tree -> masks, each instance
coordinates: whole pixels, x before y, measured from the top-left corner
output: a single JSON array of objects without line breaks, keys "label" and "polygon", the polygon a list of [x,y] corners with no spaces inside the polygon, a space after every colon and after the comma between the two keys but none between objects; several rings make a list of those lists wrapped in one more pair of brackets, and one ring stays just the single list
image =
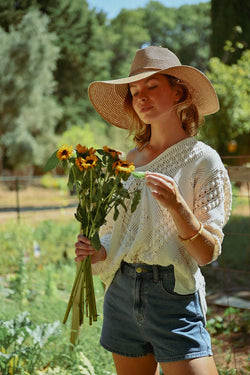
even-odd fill
[{"label": "tree", "polygon": [[49,20],[48,31],[57,34],[57,38],[54,42],[60,49],[60,54],[54,71],[54,75],[57,82],[55,93],[58,102],[62,105],[63,111],[63,115],[57,125],[56,132],[61,133],[73,124],[86,121],[93,115],[94,111],[88,99],[88,86],[90,82],[96,79],[105,79],[109,77],[109,58],[110,54],[106,48],[106,33],[105,16],[103,12],[97,13],[90,11],[86,0],[3,0],[0,5],[0,25],[8,32],[11,25],[17,25],[27,13],[32,9],[38,9],[40,13],[47,15]]},{"label": "tree", "polygon": [[119,78],[123,76],[127,76],[130,70],[131,62],[134,56],[135,50],[141,48],[143,44],[149,40],[149,36],[148,32],[143,25],[144,12],[141,8],[134,10],[128,10],[122,9],[116,18],[113,19],[109,27],[109,44],[108,48],[112,51],[112,57],[110,63],[111,72],[110,70],[111,77],[115,78]]},{"label": "tree", "polygon": [[203,71],[207,68],[208,61],[210,56],[209,41],[211,35],[210,16],[210,2],[205,3],[201,3],[197,5],[185,5],[178,8],[169,8],[157,1],[151,1],[145,6],[144,27],[148,30],[150,37],[149,44],[161,45],[162,47],[166,47],[174,51],[180,59],[182,64],[191,65]]},{"label": "tree", "polygon": [[228,155],[228,144],[233,140],[238,141],[239,145],[237,154],[244,154],[249,146],[250,122],[250,116],[249,97],[250,93],[249,76],[249,70],[250,50],[245,50],[236,64],[230,66],[225,64],[218,58],[211,58],[209,66],[210,71],[207,74],[213,83],[219,98],[220,104],[220,111],[207,119],[205,125],[202,129],[202,136],[222,155]]},{"label": "tree", "polygon": [[209,57],[210,19],[210,3],[202,3],[198,5],[185,6],[178,8],[169,8],[157,1],[151,1],[143,8],[138,8],[134,10],[128,10],[122,9],[118,15],[111,22],[107,27],[108,35],[106,44],[108,49],[112,53],[112,57],[110,61],[110,77],[115,78],[128,75],[131,63],[136,49],[141,48],[146,45],[159,45],[170,48],[179,56],[183,64],[190,64],[202,70],[207,68]]},{"label": "tree", "polygon": [[[55,72],[55,78],[58,83],[57,88],[56,95],[64,110],[63,117],[57,127],[57,132],[60,133],[72,124],[74,124],[87,121],[93,112],[93,109],[88,99],[88,86],[90,82],[96,79],[103,79],[106,77],[104,72],[108,69],[109,60],[104,57],[104,52],[103,43],[100,43],[100,37],[104,39],[104,35],[101,36],[100,30],[99,21],[103,22],[103,15],[100,19],[94,12],[89,10],[86,0],[39,0],[40,10],[46,13],[50,19],[49,30],[58,34],[58,45],[61,50],[60,56],[57,62],[57,68]],[[106,26],[102,26],[104,34]]]},{"label": "tree", "polygon": [[[212,55],[220,58],[225,62],[229,64],[235,63],[240,57],[243,49],[250,49],[250,25],[249,21],[250,15],[250,2],[247,0],[211,0],[211,23],[212,27],[211,48]],[[234,54],[228,54],[226,49],[230,47]]]},{"label": "tree", "polygon": [[31,11],[25,15],[17,27],[10,27],[9,34],[0,27],[0,39],[1,43],[0,58],[0,88],[1,92],[0,103],[0,145],[2,153],[2,166],[13,171],[28,165],[43,165],[49,153],[49,148],[55,139],[54,131],[62,112],[53,95],[56,85],[53,75],[59,53],[59,48],[55,46],[56,35],[48,32],[48,17],[40,15],[38,11]]}]

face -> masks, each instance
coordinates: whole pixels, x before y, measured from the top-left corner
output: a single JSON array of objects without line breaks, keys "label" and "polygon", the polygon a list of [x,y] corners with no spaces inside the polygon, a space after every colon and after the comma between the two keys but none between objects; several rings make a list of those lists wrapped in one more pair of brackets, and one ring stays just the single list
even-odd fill
[{"label": "face", "polygon": [[173,106],[177,103],[181,96],[175,87],[171,87],[166,76],[159,74],[155,75],[150,77],[133,83],[129,85],[132,98],[132,106],[134,110],[142,121],[147,124],[151,124],[154,122],[165,121],[169,115]]}]

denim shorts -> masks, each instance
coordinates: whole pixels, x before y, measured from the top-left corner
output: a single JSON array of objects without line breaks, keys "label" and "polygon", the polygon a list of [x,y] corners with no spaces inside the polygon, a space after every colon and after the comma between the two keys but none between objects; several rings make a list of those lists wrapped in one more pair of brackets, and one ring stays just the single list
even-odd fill
[{"label": "denim shorts", "polygon": [[174,267],[171,265],[167,267],[145,265],[147,264],[130,264],[123,262],[106,293],[104,301],[104,319],[100,343],[107,350],[120,355],[131,357],[140,357],[153,353],[157,362],[169,362],[212,355],[210,337],[205,327],[205,323],[200,304],[199,293],[184,295],[175,294],[174,289],[175,282],[174,275]]}]

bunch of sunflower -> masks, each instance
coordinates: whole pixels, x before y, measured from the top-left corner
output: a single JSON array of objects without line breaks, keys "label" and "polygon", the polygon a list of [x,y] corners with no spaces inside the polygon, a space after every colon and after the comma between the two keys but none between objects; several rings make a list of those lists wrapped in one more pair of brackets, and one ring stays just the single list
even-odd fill
[{"label": "bunch of sunflower", "polygon": [[[132,213],[136,208],[140,199],[140,190],[130,193],[124,186],[122,181],[126,181],[135,168],[133,164],[120,159],[121,153],[106,146],[97,150],[78,144],[75,149],[71,146],[63,145],[51,155],[45,167],[45,171],[51,170],[59,164],[68,169],[68,185],[71,190],[76,189],[78,197],[78,206],[75,215],[76,219],[81,223],[81,233],[91,240],[92,246],[98,251],[101,247],[99,232],[100,227],[105,224],[108,213],[113,209],[113,220],[118,218],[120,205],[127,211],[126,199],[132,199],[131,208]],[[79,297],[79,326],[84,322],[84,314],[89,318],[89,324],[97,320],[97,314],[95,296],[91,266],[91,255],[82,261],[78,269],[69,300],[63,323],[66,322],[70,311],[77,296]]]}]

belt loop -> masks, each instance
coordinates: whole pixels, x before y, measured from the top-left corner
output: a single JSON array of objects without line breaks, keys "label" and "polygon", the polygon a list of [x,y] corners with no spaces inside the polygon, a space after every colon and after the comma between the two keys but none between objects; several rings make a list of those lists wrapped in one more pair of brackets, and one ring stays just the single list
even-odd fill
[{"label": "belt loop", "polygon": [[159,281],[159,270],[157,265],[152,265],[153,273],[153,278],[155,283],[158,283]]}]

